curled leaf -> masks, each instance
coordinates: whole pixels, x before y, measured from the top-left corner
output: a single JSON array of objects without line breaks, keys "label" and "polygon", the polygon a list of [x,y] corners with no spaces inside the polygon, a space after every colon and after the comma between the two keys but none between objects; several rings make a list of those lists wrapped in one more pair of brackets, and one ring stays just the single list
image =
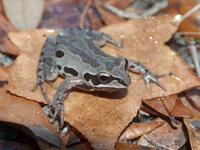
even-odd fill
[{"label": "curled leaf", "polygon": [[43,13],[44,1],[45,0],[36,0],[32,1],[20,0],[15,1],[11,0],[3,0],[3,4],[5,13],[8,18],[17,29],[21,30],[25,30],[29,29],[36,28],[39,23]]}]

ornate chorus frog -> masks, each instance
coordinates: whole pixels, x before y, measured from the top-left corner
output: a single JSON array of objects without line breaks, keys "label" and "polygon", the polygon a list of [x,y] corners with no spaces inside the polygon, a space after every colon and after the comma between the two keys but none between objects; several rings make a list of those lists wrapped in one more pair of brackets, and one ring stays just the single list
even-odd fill
[{"label": "ornate chorus frog", "polygon": [[[55,119],[60,119],[60,127],[63,127],[64,121],[64,108],[63,104],[65,99],[69,93],[72,88],[78,88],[84,90],[88,90],[113,91],[122,89],[126,89],[130,84],[130,79],[128,74],[128,70],[142,75],[147,85],[152,82],[163,88],[158,80],[158,76],[149,71],[145,66],[133,60],[129,60],[125,58],[119,57],[115,57],[108,55],[101,51],[101,47],[108,43],[112,44],[120,48],[120,43],[114,40],[108,35],[104,33],[85,29],[67,29],[65,30],[59,30],[58,35],[54,36],[49,36],[46,41],[42,49],[41,55],[39,60],[37,72],[37,80],[35,85],[33,89],[39,86],[43,95],[46,100],[52,107],[54,111],[53,113],[52,120],[55,121]],[[49,99],[44,87],[44,82],[54,81],[59,75],[65,79],[58,88],[54,98],[53,104],[50,103]]]}]

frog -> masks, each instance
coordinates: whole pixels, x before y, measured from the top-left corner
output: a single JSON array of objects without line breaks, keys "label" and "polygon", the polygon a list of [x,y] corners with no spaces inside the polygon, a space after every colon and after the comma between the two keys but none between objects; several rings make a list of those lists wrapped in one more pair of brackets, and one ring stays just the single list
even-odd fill
[{"label": "frog", "polygon": [[[93,30],[74,28],[68,29],[61,29],[57,30],[57,35],[49,35],[46,40],[41,51],[37,69],[36,78],[36,82],[32,89],[33,91],[39,86],[42,94],[47,103],[51,106],[53,110],[53,114],[51,117],[51,122],[53,122],[57,119],[59,120],[60,128],[62,128],[64,124],[64,102],[67,97],[73,88],[75,88],[87,91],[98,91],[111,92],[123,90],[126,90],[131,83],[131,80],[128,72],[130,71],[141,75],[145,81],[146,85],[153,83],[165,90],[159,80],[159,76],[152,72],[145,66],[139,62],[129,59],[122,57],[117,57],[109,55],[103,52],[101,48],[107,44],[110,44],[119,48],[123,47],[120,41],[115,40],[109,35],[103,32]],[[51,102],[45,89],[45,82],[49,83],[54,81],[58,76],[62,77],[64,80],[58,87],[55,94],[52,102]]]}]

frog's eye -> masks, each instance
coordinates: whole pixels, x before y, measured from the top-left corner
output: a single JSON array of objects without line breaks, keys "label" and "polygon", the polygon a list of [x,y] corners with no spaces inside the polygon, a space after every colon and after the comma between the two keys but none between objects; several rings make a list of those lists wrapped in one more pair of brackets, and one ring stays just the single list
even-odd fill
[{"label": "frog's eye", "polygon": [[112,81],[113,79],[113,78],[110,74],[104,73],[99,73],[97,77],[97,80],[102,84],[106,84]]}]

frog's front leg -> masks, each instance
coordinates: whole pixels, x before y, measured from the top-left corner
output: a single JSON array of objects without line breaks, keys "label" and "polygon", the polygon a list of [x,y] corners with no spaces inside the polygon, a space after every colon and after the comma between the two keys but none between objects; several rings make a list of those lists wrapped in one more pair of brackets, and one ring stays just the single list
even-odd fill
[{"label": "frog's front leg", "polygon": [[53,107],[54,109],[54,114],[52,118],[51,122],[54,122],[58,116],[60,120],[60,128],[62,128],[64,124],[64,101],[66,97],[67,97],[69,93],[72,88],[77,86],[79,85],[83,85],[84,83],[80,78],[76,77],[72,77],[70,78],[66,78],[61,84],[58,88],[54,97]]},{"label": "frog's front leg", "polygon": [[146,84],[148,85],[150,83],[154,83],[159,86],[162,90],[166,91],[166,88],[165,87],[161,85],[160,81],[158,79],[159,77],[163,77],[161,76],[156,75],[150,71],[143,65],[138,62],[131,60],[127,60],[128,66],[127,66],[129,71],[131,71],[135,73],[138,73],[142,75]]},{"label": "frog's front leg", "polygon": [[44,82],[47,81],[52,81],[57,78],[59,72],[57,67],[56,63],[52,57],[54,52],[56,48],[55,46],[56,44],[56,38],[53,36],[49,36],[45,42],[44,46],[43,46],[41,54],[38,65],[37,72],[37,77],[36,82],[33,87],[32,90],[33,91],[35,90],[37,86],[39,86],[43,96],[49,105],[51,103],[48,97],[44,87]]}]

